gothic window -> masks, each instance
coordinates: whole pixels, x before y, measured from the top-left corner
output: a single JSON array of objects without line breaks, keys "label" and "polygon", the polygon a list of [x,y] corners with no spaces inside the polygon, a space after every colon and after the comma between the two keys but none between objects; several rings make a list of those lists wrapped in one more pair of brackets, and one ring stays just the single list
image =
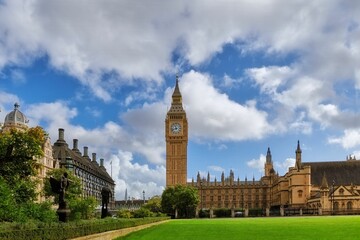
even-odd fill
[{"label": "gothic window", "polygon": [[347,210],[351,210],[352,208],[352,202],[347,202]]},{"label": "gothic window", "polygon": [[339,202],[334,202],[334,210],[338,210],[339,208]]},{"label": "gothic window", "polygon": [[221,196],[218,196],[218,200],[220,203],[221,200]]}]

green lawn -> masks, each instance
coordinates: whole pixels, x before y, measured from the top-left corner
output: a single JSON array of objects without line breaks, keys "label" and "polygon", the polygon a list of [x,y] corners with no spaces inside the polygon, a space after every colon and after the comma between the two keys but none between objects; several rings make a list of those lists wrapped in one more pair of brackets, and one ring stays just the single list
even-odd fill
[{"label": "green lawn", "polygon": [[277,239],[275,240],[287,239],[294,240],[299,239],[303,240],[312,239],[320,240],[340,239],[360,239],[360,216],[325,216],[321,217],[293,217],[259,218],[212,219],[175,220],[136,232],[123,237],[117,238],[117,240],[124,239],[129,239],[133,240],[138,239],[146,240],[147,239],[151,240],[158,239],[164,240],[169,239],[173,240],[182,239],[195,240],[199,239],[214,240],[224,239],[228,240],[233,239],[239,239],[243,240],[250,239]]}]

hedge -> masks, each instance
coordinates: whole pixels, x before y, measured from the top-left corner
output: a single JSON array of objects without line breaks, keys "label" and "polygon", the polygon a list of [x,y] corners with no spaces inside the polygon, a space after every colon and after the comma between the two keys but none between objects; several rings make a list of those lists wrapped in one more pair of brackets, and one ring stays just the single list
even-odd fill
[{"label": "hedge", "polygon": [[114,230],[137,226],[160,221],[168,219],[168,217],[155,217],[153,218],[131,219],[115,219],[109,218],[77,222],[59,223],[51,223],[45,224],[41,223],[33,224],[35,223],[25,224],[10,224],[5,229],[1,227],[0,234],[0,239],[5,240],[9,239],[26,240],[30,239],[34,240],[41,239],[56,240],[69,239],[94,234]]}]

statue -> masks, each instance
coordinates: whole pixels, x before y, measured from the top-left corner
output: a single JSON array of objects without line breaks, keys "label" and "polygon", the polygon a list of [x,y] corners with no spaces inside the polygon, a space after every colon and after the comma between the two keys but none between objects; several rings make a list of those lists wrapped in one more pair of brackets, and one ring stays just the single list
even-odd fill
[{"label": "statue", "polygon": [[59,194],[59,207],[57,211],[57,213],[59,217],[59,221],[66,222],[69,214],[70,214],[70,209],[68,209],[67,204],[65,200],[65,194],[67,189],[69,185],[68,175],[66,171],[61,177],[60,181],[52,177],[50,177],[50,182],[52,191],[55,193]]},{"label": "statue", "polygon": [[108,205],[110,198],[110,197],[112,194],[111,190],[107,187],[103,187],[101,192],[102,198],[102,207],[101,218],[105,218],[108,214]]}]

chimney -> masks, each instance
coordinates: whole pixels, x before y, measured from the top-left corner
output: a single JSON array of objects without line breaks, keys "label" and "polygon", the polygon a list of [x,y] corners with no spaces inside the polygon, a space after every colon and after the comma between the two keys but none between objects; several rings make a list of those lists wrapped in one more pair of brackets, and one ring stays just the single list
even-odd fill
[{"label": "chimney", "polygon": [[73,139],[73,150],[78,150],[78,139]]},{"label": "chimney", "polygon": [[68,146],[64,138],[64,130],[63,128],[59,128],[58,131],[58,139],[54,144],[54,146],[66,146],[66,147]]},{"label": "chimney", "polygon": [[92,153],[92,161],[95,162],[96,162],[96,153]]},{"label": "chimney", "polygon": [[100,167],[103,167],[104,165],[104,159],[102,157],[100,160]]},{"label": "chimney", "polygon": [[88,157],[86,158],[90,157],[88,155],[88,147],[86,146],[84,146],[84,152],[83,157]]},{"label": "chimney", "polygon": [[60,128],[58,129],[59,133],[59,140],[64,141],[64,129],[62,128]]}]

